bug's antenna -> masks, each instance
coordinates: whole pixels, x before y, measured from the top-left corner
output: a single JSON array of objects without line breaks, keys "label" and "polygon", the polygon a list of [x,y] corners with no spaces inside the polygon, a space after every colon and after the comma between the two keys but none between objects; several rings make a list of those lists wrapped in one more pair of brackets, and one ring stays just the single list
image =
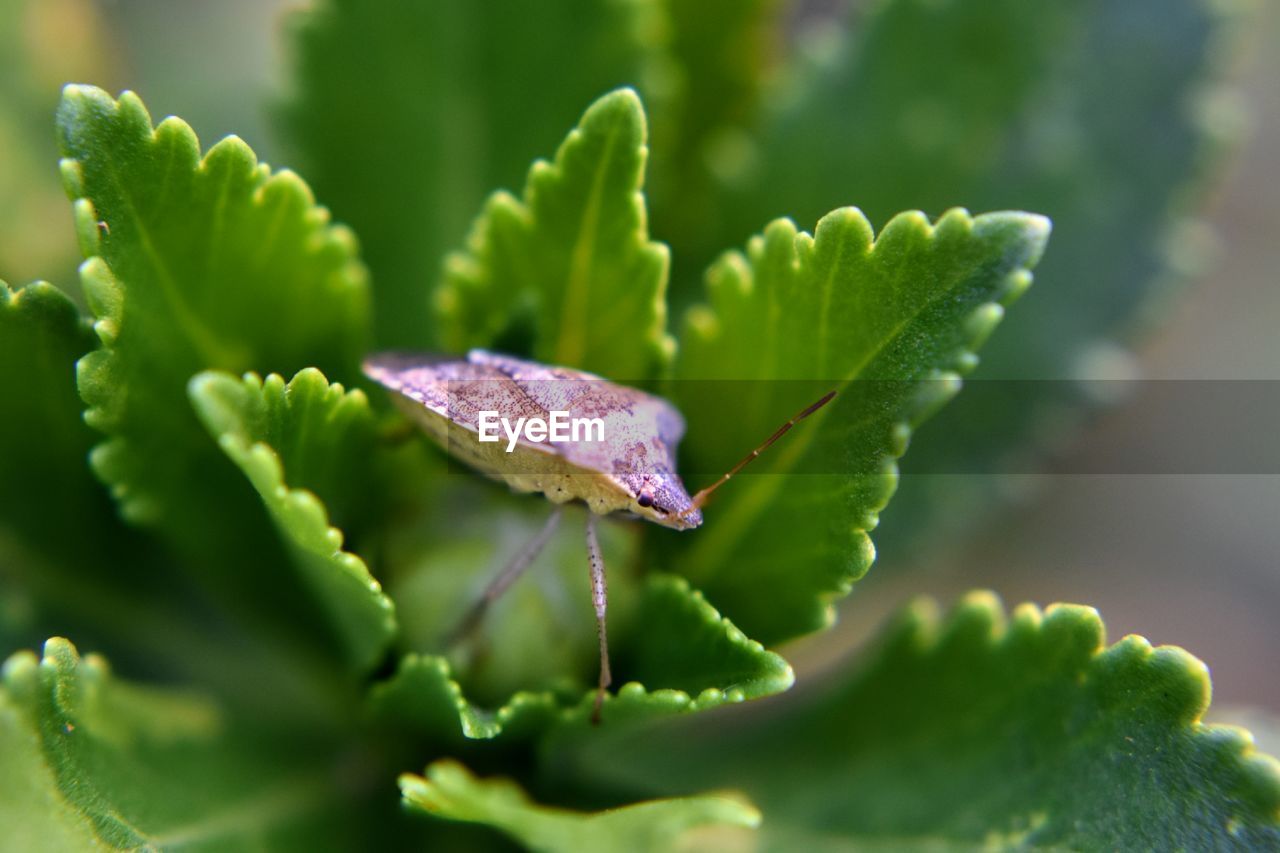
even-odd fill
[{"label": "bug's antenna", "polygon": [[819,410],[836,396],[836,391],[832,390],[797,414],[780,427],[768,438],[748,454],[712,485],[700,490],[693,496],[691,507],[680,514],[684,516],[705,506],[711,494],[760,455],[798,423]]}]

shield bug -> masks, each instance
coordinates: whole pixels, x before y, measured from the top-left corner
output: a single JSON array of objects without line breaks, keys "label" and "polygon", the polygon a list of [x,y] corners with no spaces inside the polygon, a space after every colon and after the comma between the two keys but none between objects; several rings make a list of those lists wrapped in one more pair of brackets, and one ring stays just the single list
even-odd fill
[{"label": "shield bug", "polygon": [[675,453],[686,426],[678,410],[663,398],[605,380],[593,374],[474,349],[462,359],[407,353],[382,353],[365,360],[365,374],[394,393],[395,403],[451,455],[486,476],[505,482],[517,493],[541,493],[557,507],[539,534],[503,568],[450,636],[452,642],[479,624],[487,606],[506,590],[533,562],[556,528],[562,504],[579,500],[588,506],[586,541],[600,652],[600,671],[593,720],[598,721],[604,694],[611,681],[606,630],[607,593],[603,560],[596,533],[597,515],[623,514],[684,531],[702,524],[701,510],[711,494],[798,423],[835,397],[834,390],[792,417],[713,484],[690,497],[676,471]]}]

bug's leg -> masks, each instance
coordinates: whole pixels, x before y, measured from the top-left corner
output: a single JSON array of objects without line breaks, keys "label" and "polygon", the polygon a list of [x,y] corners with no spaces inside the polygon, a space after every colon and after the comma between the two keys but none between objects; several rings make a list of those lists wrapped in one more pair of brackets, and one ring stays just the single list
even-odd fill
[{"label": "bug's leg", "polygon": [[490,605],[495,601],[529,568],[555,532],[562,513],[562,506],[556,506],[540,532],[522,550],[518,552],[489,585],[480,599],[473,605],[464,618],[446,637],[445,644],[450,647],[463,639],[477,628]]},{"label": "bug's leg", "polygon": [[600,666],[599,683],[592,718],[593,724],[599,724],[602,705],[606,689],[612,681],[609,663],[606,622],[607,590],[603,559],[596,532],[597,516],[588,510],[586,534],[592,592],[592,599],[596,616],[600,655]]}]

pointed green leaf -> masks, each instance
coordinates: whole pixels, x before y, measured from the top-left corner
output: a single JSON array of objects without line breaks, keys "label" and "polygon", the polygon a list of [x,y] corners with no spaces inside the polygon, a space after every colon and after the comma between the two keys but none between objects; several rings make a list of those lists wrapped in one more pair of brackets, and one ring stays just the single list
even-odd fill
[{"label": "pointed green leaf", "polygon": [[1265,849],[1280,844],[1280,763],[1254,751],[1247,731],[1200,723],[1211,691],[1206,666],[1178,647],[1156,647],[1133,635],[1105,648],[1103,624],[1093,609],[1059,604],[1042,613],[1030,604],[1016,608],[1008,624],[994,595],[972,594],[941,625],[929,607],[914,606],[882,637],[875,651],[836,681],[755,719],[698,719],[679,731],[660,729],[646,738],[612,738],[604,730],[575,756],[560,758],[638,796],[670,795],[726,784],[741,785],[765,813],[770,849],[811,849],[817,846],[993,847],[1028,849]]},{"label": "pointed green leaf", "polygon": [[92,87],[68,86],[58,113],[63,179],[74,206],[82,248],[88,260],[81,275],[103,348],[81,361],[79,380],[90,424],[110,437],[93,452],[94,469],[113,489],[129,519],[163,526],[200,525],[205,512],[198,495],[220,496],[228,474],[185,401],[186,382],[201,369],[294,371],[313,364],[340,376],[354,376],[367,322],[366,286],[350,232],[330,225],[303,182],[289,171],[272,173],[241,140],[229,136],[201,158],[198,142],[188,126],[172,117],[155,128],[140,99],[128,92],[118,101]]},{"label": "pointed green leaf", "polygon": [[[606,699],[601,716],[610,727],[709,709],[783,691],[790,687],[795,677],[786,661],[746,637],[705,602],[682,578],[657,574],[647,580],[636,612],[628,622],[634,627],[614,645],[614,674],[621,687]],[[371,706],[376,717],[443,740],[498,738],[521,740],[539,735],[554,724],[564,738],[589,725],[594,703],[594,690],[571,689],[518,692],[492,713],[469,702],[444,658],[411,654],[402,660],[395,677],[373,688]],[[581,615],[589,624],[590,613],[583,607]]]},{"label": "pointed green leaf", "polygon": [[645,115],[635,92],[625,88],[603,97],[592,105],[558,150],[554,163],[536,162],[530,171],[522,200],[500,191],[489,199],[469,238],[466,252],[449,256],[445,277],[435,295],[442,344],[455,351],[498,343],[525,322],[533,324],[532,357],[543,362],[586,369],[616,380],[649,378],[670,357],[674,344],[665,331],[665,292],[668,264],[666,246],[649,241],[642,189],[645,156]]},{"label": "pointed green leaf", "polygon": [[376,664],[396,633],[394,607],[359,556],[342,550],[343,532],[329,525],[325,497],[347,506],[363,496],[343,491],[360,482],[359,467],[368,464],[373,442],[373,419],[362,391],[346,392],[340,384],[330,385],[319,371],[306,368],[287,383],[276,373],[264,380],[251,373],[240,379],[214,371],[199,374],[189,384],[192,403],[223,451],[239,466],[258,492],[291,553],[301,575],[330,617],[354,666],[366,669]]},{"label": "pointed green leaf", "polygon": [[604,91],[634,81],[645,58],[644,44],[652,40],[651,0],[545,0],[534,5],[520,0],[497,0],[481,5],[455,0],[427,3],[399,0],[372,6],[352,0],[325,0],[293,17],[295,96],[282,118],[320,195],[331,203],[337,216],[361,232],[374,280],[379,345],[423,348],[430,340],[430,289],[438,279],[444,254],[462,240],[479,204],[497,187],[517,188],[531,160],[550,151],[587,103]]},{"label": "pointed green leaf", "polygon": [[169,688],[159,689],[125,684],[112,677],[104,661],[93,654],[81,660],[71,643],[57,637],[46,643],[42,660],[28,651],[12,656],[4,665],[0,699],[0,743],[4,744],[0,766],[0,815],[7,844],[23,849],[175,848],[222,849],[266,846],[311,849],[345,833],[340,822],[331,819],[344,795],[326,775],[322,756],[313,745],[275,736],[268,742],[234,723],[206,696]]},{"label": "pointed green leaf", "polygon": [[83,253],[82,278],[101,347],[78,362],[78,381],[89,424],[108,436],[92,453],[93,469],[112,490],[126,519],[156,529],[173,553],[153,572],[179,576],[190,591],[181,599],[217,608],[240,634],[271,645],[274,659],[291,655],[294,669],[314,677],[315,687],[333,678],[322,671],[334,656],[315,607],[272,573],[288,559],[251,489],[198,421],[186,397],[186,382],[199,370],[214,367],[240,372],[250,367],[293,371],[315,363],[343,376],[354,375],[367,324],[367,288],[349,231],[332,227],[302,181],[290,172],[271,173],[239,139],[228,137],[201,158],[198,142],[186,124],[172,117],[155,128],[139,98],[128,92],[118,101],[91,87],[67,86],[57,115],[64,183],[71,198]]},{"label": "pointed green leaf", "polygon": [[[896,460],[904,451],[912,428],[957,391],[959,375],[975,364],[974,350],[1001,318],[1003,308],[1026,288],[1050,229],[1044,218],[1022,213],[969,214],[953,210],[932,225],[919,212],[896,216],[874,241],[870,224],[856,209],[839,209],[820,220],[814,238],[782,219],[773,223],[741,253],[726,254],[708,273],[709,305],[690,311],[673,392],[690,425],[686,454],[697,471],[722,471],[825,389],[838,396],[758,463],[760,474],[732,482],[707,512],[706,525],[671,560],[750,635],[770,644],[828,625],[831,601],[866,571],[874,554],[868,535],[896,485]],[[692,380],[756,380],[746,384]]]},{"label": "pointed green leaf", "polygon": [[[439,761],[427,767],[425,777],[405,773],[399,782],[406,805],[441,818],[484,824],[508,834],[533,851],[666,851],[681,843],[690,843],[692,832],[712,826],[755,828],[760,824],[760,813],[739,797],[709,795],[645,802],[600,812],[587,813],[543,806],[532,801],[515,783],[505,779],[479,779],[455,761]],[[708,843],[711,837],[698,833],[699,842]]]},{"label": "pointed green leaf", "polygon": [[[1188,0],[1151,4],[1001,0],[976,4],[892,0],[867,6],[841,4],[847,10],[822,31],[821,51],[796,55],[793,84],[742,149],[749,166],[728,176],[700,246],[671,240],[678,261],[672,288],[678,302],[697,286],[692,278],[700,263],[778,214],[809,223],[837,205],[855,203],[876,223],[910,207],[935,214],[957,204],[982,211],[1015,208],[1039,211],[1054,221],[1054,250],[1037,270],[1038,292],[984,351],[980,377],[1033,381],[983,383],[982,393],[964,394],[916,438],[904,471],[914,473],[877,539],[883,554],[898,554],[927,542],[939,547],[974,528],[973,521],[1002,504],[995,478],[954,476],[950,472],[999,471],[1022,443],[1038,447],[1059,437],[1063,411],[1080,407],[1086,397],[1074,383],[1035,380],[1097,378],[1099,355],[1117,364],[1116,341],[1142,327],[1204,253],[1202,230],[1192,222],[1224,141],[1239,134],[1240,118],[1232,93],[1223,91],[1244,6]],[[1135,33],[1143,33],[1141,51],[1133,50]]]},{"label": "pointed green leaf", "polygon": [[287,382],[278,374],[271,374],[264,380],[251,372],[239,378],[217,371],[207,371],[194,377],[187,388],[189,396],[202,422],[225,449],[228,444],[236,445],[238,455],[254,444],[266,445],[277,456],[292,488],[313,492],[336,518],[350,518],[358,512],[360,505],[370,502],[370,474],[376,446],[375,422],[366,396],[359,388],[348,391],[339,383],[330,384],[319,370],[306,367]]}]

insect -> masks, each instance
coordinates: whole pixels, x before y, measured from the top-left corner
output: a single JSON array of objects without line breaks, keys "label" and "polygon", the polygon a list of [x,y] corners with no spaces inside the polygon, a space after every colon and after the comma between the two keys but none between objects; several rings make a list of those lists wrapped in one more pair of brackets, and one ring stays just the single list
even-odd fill
[{"label": "insect", "polygon": [[[505,482],[517,493],[541,493],[557,506],[539,534],[506,565],[449,637],[451,642],[471,632],[488,608],[533,562],[556,530],[564,503],[579,500],[588,506],[586,540],[601,665],[592,721],[599,722],[604,695],[611,682],[606,626],[607,594],[604,564],[596,532],[597,517],[616,513],[644,519],[673,529],[688,530],[702,525],[702,509],[710,495],[798,423],[834,398],[834,390],[790,419],[715,482],[690,497],[676,471],[675,454],[686,425],[678,410],[663,398],[611,382],[593,374],[474,349],[462,359],[393,352],[374,355],[365,361],[364,373],[393,392],[396,404],[451,455],[484,475]],[[554,428],[557,416],[602,427],[581,434],[575,429],[557,441]],[[503,421],[506,434],[495,439],[490,431],[495,418]]]}]

